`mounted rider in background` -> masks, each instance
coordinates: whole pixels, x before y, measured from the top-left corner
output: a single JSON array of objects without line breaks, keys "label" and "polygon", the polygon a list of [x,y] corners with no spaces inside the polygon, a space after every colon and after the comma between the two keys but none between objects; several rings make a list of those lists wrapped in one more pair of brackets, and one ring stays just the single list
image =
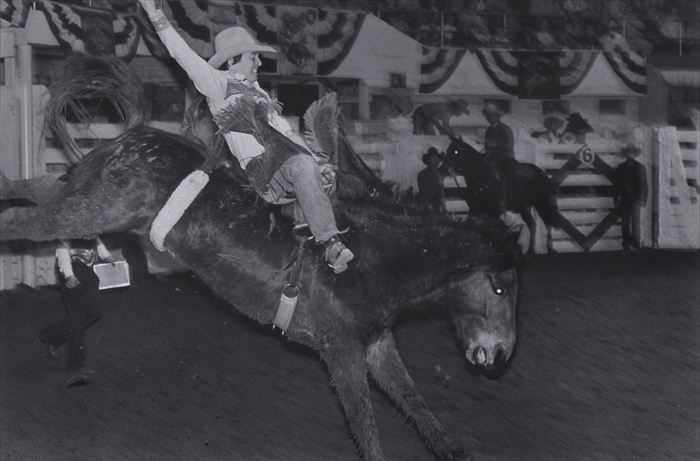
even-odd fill
[{"label": "mounted rider in background", "polygon": [[505,211],[507,200],[507,183],[504,172],[508,163],[515,159],[514,150],[514,139],[512,129],[502,122],[501,118],[503,114],[502,110],[494,103],[487,103],[482,112],[489,124],[486,130],[484,140],[484,151],[489,161],[494,167],[498,175],[500,187],[502,210]]}]

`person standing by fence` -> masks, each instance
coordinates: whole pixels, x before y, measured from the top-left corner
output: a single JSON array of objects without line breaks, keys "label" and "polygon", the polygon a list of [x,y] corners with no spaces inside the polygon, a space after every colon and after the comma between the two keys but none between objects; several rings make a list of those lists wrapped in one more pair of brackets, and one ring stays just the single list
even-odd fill
[{"label": "person standing by fence", "polygon": [[625,160],[615,170],[613,175],[615,195],[615,206],[622,220],[622,230],[623,248],[627,251],[640,246],[638,239],[639,232],[637,228],[641,209],[646,203],[648,195],[648,187],[646,175],[646,167],[634,158],[640,154],[640,149],[633,145],[628,145],[622,148],[621,153],[625,156]]},{"label": "person standing by fence", "polygon": [[68,376],[65,383],[66,387],[87,384],[94,372],[85,366],[86,356],[85,335],[87,330],[102,318],[99,306],[99,280],[92,267],[98,260],[111,261],[112,257],[109,251],[99,238],[86,244],[84,241],[62,242],[55,252],[61,291],[61,298],[65,311],[64,318],[43,328],[39,334],[39,339],[47,346],[50,357],[56,358],[60,357],[59,349],[65,348],[65,366]]},{"label": "person standing by fence", "polygon": [[417,180],[420,201],[425,204],[432,211],[440,212],[445,211],[444,200],[444,190],[443,181],[444,175],[440,168],[443,164],[444,158],[435,147],[430,147],[427,152],[422,156],[422,160],[426,167],[418,173]]}]

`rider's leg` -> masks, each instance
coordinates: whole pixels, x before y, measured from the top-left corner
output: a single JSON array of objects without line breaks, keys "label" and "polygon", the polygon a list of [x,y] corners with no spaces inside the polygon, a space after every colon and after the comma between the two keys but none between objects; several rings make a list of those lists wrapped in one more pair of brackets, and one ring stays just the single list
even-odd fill
[{"label": "rider's leg", "polygon": [[338,230],[330,200],[322,188],[320,173],[318,166],[311,156],[301,154],[290,157],[273,177],[272,182],[278,181],[279,185],[286,189],[291,188],[296,197],[303,216],[315,239],[326,246],[326,257],[327,261],[337,274],[347,269],[347,263],[354,258],[353,254],[338,238]]}]

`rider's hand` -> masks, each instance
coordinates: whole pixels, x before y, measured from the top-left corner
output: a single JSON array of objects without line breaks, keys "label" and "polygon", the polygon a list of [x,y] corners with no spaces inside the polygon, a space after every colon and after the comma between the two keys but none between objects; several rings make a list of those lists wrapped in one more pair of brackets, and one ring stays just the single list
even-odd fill
[{"label": "rider's hand", "polygon": [[148,16],[151,17],[155,15],[157,11],[155,0],[138,0],[140,4]]}]

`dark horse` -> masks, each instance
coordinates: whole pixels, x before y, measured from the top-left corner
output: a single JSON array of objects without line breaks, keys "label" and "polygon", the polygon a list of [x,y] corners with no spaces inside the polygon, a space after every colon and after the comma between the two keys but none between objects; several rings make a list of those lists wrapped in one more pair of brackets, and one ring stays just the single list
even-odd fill
[{"label": "dark horse", "polygon": [[[556,187],[543,171],[535,165],[519,162],[514,159],[505,160],[499,169],[482,154],[469,144],[460,138],[450,136],[451,142],[447,150],[447,162],[457,174],[464,176],[467,186],[464,190],[464,197],[468,204],[472,214],[495,217],[502,213],[504,204],[506,209],[520,214],[530,231],[530,252],[534,252],[535,221],[531,211],[533,205],[547,226],[557,227],[559,213],[556,201]],[[506,181],[506,197],[502,200],[502,190],[500,181]]]},{"label": "dark horse", "polygon": [[[393,402],[408,415],[429,447],[440,460],[468,460],[460,444],[447,434],[416,389],[397,349],[391,329],[401,311],[412,306],[436,304],[448,307],[464,354],[470,366],[488,370],[505,364],[513,352],[516,339],[515,322],[518,282],[513,258],[515,245],[499,220],[459,223],[412,211],[368,197],[336,201],[336,214],[351,228],[345,238],[357,254],[357,263],[343,275],[335,276],[323,262],[322,249],[312,245],[303,253],[298,281],[301,291],[298,308],[286,333],[288,339],[319,351],[342,404],[349,426],[365,460],[384,461],[369,393],[368,373]],[[0,241],[16,240],[49,241],[58,239],[91,238],[101,234],[128,231],[146,235],[155,215],[181,180],[204,162],[206,150],[186,138],[139,125],[96,148],[70,170],[57,194],[35,207],[11,208],[0,214]],[[266,325],[273,321],[281,290],[289,277],[296,242],[289,230],[268,235],[268,211],[247,186],[232,180],[223,170],[218,170],[165,240],[165,249],[194,271],[212,290],[246,316]],[[360,177],[350,181],[346,178],[362,172],[340,172],[340,184],[371,184]]]}]

